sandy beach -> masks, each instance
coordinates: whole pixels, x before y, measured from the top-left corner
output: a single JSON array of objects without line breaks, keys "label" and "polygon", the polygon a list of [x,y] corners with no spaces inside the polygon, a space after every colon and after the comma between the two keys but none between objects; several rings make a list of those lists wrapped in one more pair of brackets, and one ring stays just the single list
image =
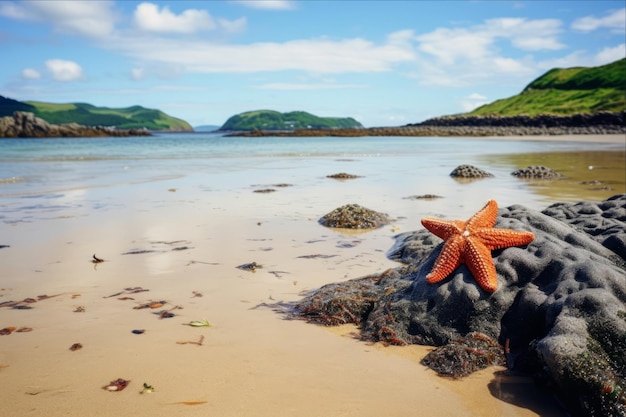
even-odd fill
[{"label": "sandy beach", "polygon": [[[298,176],[282,165],[269,175],[260,167],[221,187],[217,177],[186,176],[97,188],[64,190],[64,198],[99,203],[66,206],[32,215],[25,210],[21,221],[4,222],[0,227],[0,265],[0,303],[31,298],[30,309],[0,308],[0,327],[32,328],[0,337],[0,388],[5,399],[0,409],[4,416],[100,416],[123,415],[150,416],[407,416],[560,416],[564,413],[527,378],[506,375],[503,368],[491,367],[462,380],[442,379],[418,362],[431,348],[422,346],[389,347],[357,341],[352,327],[327,328],[287,319],[272,306],[301,299],[302,295],[325,284],[356,278],[399,266],[385,256],[398,232],[418,229],[420,216],[450,208],[447,216],[473,212],[485,198],[481,195],[451,204],[450,199],[418,203],[401,198],[408,192],[392,189],[379,177],[371,176],[359,184],[329,180],[323,176],[341,171],[358,171],[359,164],[331,158],[306,168]],[[363,234],[329,229],[318,224],[319,217],[337,206],[354,201],[394,214],[393,224]],[[101,388],[119,378],[132,381],[122,392],[108,392]],[[513,190],[502,194],[503,204],[513,204],[521,197]],[[599,137],[592,140],[620,144],[624,137]],[[236,267],[253,261],[260,266],[253,272]],[[193,327],[185,324],[206,319],[211,327]],[[154,392],[140,394],[144,383],[154,387]],[[273,185],[274,193],[253,192]],[[416,192],[433,192],[427,187],[414,186]],[[319,178],[307,184],[301,175]],[[163,304],[155,308],[136,308],[153,303]],[[94,254],[105,262],[92,263]],[[155,314],[166,310],[172,317]],[[551,137],[530,140],[563,140]],[[83,348],[69,350],[77,342]],[[543,196],[534,203],[543,204]]]}]

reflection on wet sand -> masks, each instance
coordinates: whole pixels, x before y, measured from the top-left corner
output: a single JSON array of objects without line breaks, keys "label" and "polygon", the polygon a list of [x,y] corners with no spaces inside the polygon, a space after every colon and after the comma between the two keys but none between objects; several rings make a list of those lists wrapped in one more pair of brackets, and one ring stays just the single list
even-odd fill
[{"label": "reflection on wet sand", "polygon": [[549,197],[553,200],[573,202],[582,200],[593,201],[600,201],[613,195],[626,192],[626,152],[620,151],[572,151],[568,152],[551,152],[516,154],[488,155],[482,157],[486,162],[492,164],[509,164],[519,169],[535,165],[540,165],[548,167],[564,175],[562,179],[552,180],[519,179],[519,181],[526,184],[530,192]]}]

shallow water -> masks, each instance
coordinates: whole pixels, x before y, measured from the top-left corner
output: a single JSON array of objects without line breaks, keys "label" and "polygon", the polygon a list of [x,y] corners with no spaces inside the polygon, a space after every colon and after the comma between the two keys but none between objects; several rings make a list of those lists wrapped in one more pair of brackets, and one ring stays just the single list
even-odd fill
[{"label": "shallow water", "polygon": [[[141,184],[196,191],[198,196],[248,192],[255,188],[287,183],[294,187],[289,191],[303,203],[329,211],[337,205],[353,202],[383,211],[410,205],[420,213],[450,216],[463,214],[467,206],[475,207],[494,197],[502,206],[520,202],[538,210],[555,201],[599,200],[626,191],[624,144],[501,140],[466,138],[227,138],[212,134],[163,134],[152,137],[119,138],[37,139],[0,140],[0,222],[8,224],[60,216],[84,216],[91,212],[115,207],[141,205],[142,201],[133,190],[139,190]],[[529,165],[545,165],[563,173],[567,178],[557,181],[524,181],[509,175],[514,170]],[[496,177],[467,183],[456,181],[447,175],[457,166],[468,163],[493,173]],[[362,177],[345,183],[328,180],[325,175],[346,172]],[[445,198],[428,202],[402,201],[408,196],[434,194]]]}]

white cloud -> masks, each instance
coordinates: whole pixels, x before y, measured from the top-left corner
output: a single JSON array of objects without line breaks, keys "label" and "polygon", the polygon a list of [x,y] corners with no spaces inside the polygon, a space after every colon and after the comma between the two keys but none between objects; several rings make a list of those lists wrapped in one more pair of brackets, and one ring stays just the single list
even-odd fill
[{"label": "white cloud", "polygon": [[584,32],[589,32],[603,28],[608,28],[617,33],[623,33],[626,29],[626,8],[621,8],[623,9],[616,10],[607,14],[603,17],[598,18],[594,16],[587,16],[576,20],[571,24],[572,29]]},{"label": "white cloud", "polygon": [[122,52],[136,59],[158,64],[175,66],[187,72],[202,73],[247,73],[263,71],[301,70],[316,73],[348,73],[389,71],[394,64],[412,61],[416,58],[411,44],[399,39],[406,39],[406,35],[391,34],[386,42],[378,44],[359,38],[339,40],[319,39],[294,40],[281,43],[271,42],[238,45],[218,44],[203,40],[180,40],[169,38],[137,38],[111,39],[105,46]]},{"label": "white cloud", "polygon": [[538,68],[544,69],[576,67],[587,67],[605,65],[624,58],[626,57],[626,44],[621,44],[614,47],[607,47],[594,54],[590,54],[583,50],[578,50],[560,58],[541,61],[537,64]]},{"label": "white cloud", "polygon": [[486,97],[478,93],[473,93],[469,95],[462,98],[460,105],[466,113],[467,112],[471,111],[485,104],[489,103]]},{"label": "white cloud", "polygon": [[83,72],[81,66],[76,63],[72,61],[63,60],[59,59],[46,60],[45,64],[48,69],[52,74],[55,80],[64,82],[68,81],[72,81],[83,78]]},{"label": "white cloud", "polygon": [[595,60],[598,64],[596,65],[601,65],[613,62],[622,59],[626,57],[626,44],[623,43],[614,47],[608,47],[604,48],[599,52],[595,55]]},{"label": "white cloud", "polygon": [[0,6],[0,15],[18,20],[49,22],[57,31],[73,33],[96,37],[103,37],[109,35],[114,29],[116,17],[113,11],[113,1],[77,1],[59,0],[57,1],[43,1],[3,2]]},{"label": "white cloud", "polygon": [[26,68],[22,70],[21,74],[24,79],[37,79],[41,78],[41,76],[40,72],[34,69],[30,68]]},{"label": "white cloud", "polygon": [[146,31],[155,32],[190,33],[205,30],[214,30],[217,26],[215,21],[206,10],[187,9],[178,15],[171,12],[167,6],[159,10],[159,6],[151,3],[141,3],[137,7],[134,13],[134,23],[141,29]]},{"label": "white cloud", "polygon": [[293,1],[287,0],[233,0],[233,2],[242,4],[248,7],[258,9],[281,10],[287,10],[294,9],[295,5]]}]

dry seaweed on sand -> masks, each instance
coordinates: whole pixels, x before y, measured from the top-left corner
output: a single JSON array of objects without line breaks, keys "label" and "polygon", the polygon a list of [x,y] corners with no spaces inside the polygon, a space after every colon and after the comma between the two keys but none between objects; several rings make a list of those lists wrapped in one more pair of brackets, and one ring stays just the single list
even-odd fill
[{"label": "dry seaweed on sand", "polygon": [[505,366],[504,350],[500,344],[485,334],[478,332],[470,332],[466,336],[455,340],[430,352],[422,359],[421,363],[437,372],[441,376],[456,378],[464,377],[474,372],[489,366]]},{"label": "dry seaweed on sand", "polygon": [[102,387],[103,389],[111,392],[115,392],[124,390],[128,385],[131,381],[120,378],[117,379],[112,381],[107,385]]}]

